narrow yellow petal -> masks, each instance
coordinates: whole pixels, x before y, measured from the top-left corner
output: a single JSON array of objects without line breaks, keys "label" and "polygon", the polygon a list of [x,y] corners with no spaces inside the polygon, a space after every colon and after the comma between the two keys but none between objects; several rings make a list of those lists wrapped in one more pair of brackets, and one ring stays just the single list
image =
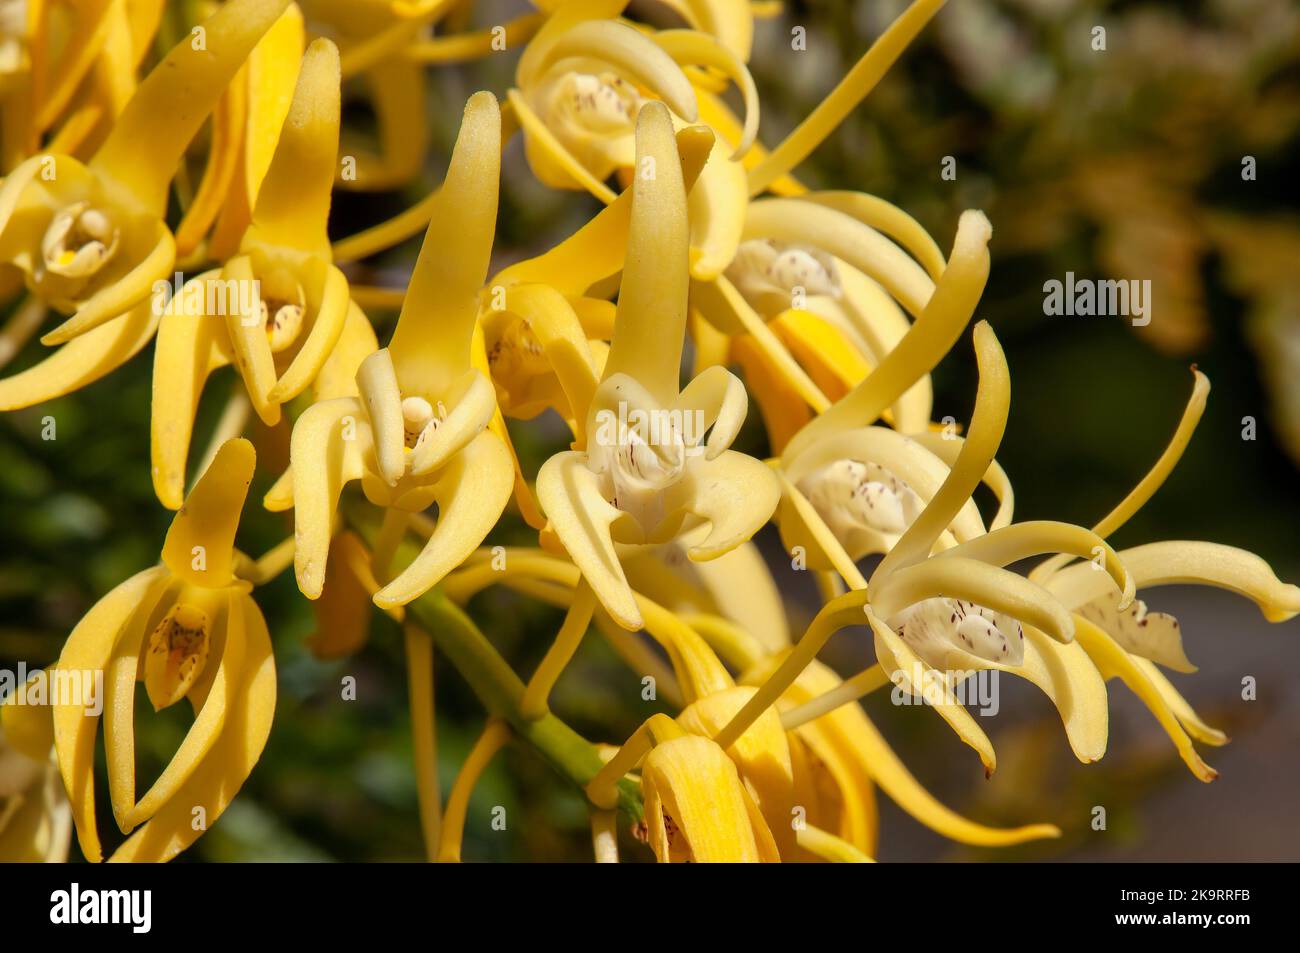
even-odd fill
[{"label": "narrow yellow petal", "polygon": [[[999,503],[997,512],[989,525],[989,530],[995,530],[1011,525],[1014,513],[1014,491],[1005,470],[994,460],[984,475],[983,483],[991,489]],[[910,438],[933,453],[950,466],[955,465],[965,438],[951,434],[928,431],[911,433]]]},{"label": "narrow yellow petal", "polygon": [[158,327],[159,315],[151,301],[144,301],[130,310],[63,344],[50,355],[31,367],[0,380],[0,411],[14,410],[31,406],[66,395],[90,384],[123,365],[147,345]]},{"label": "narrow yellow petal", "polygon": [[703,282],[712,281],[721,275],[732,262],[743,235],[747,199],[743,167],[726,156],[723,141],[717,140],[698,178],[689,188],[688,213],[690,228],[690,271],[693,279]]},{"label": "narrow yellow petal", "polygon": [[118,633],[104,669],[105,696],[103,710],[106,762],[111,804],[114,818],[125,833],[132,829],[127,819],[135,805],[135,779],[136,772],[134,707],[139,665],[145,641],[174,606],[180,586],[164,573],[159,576],[140,602],[140,606]]},{"label": "narrow yellow petal", "polygon": [[237,172],[242,168],[240,156],[247,119],[249,86],[246,77],[241,75],[228,85],[212,114],[212,126],[207,161],[198,189],[175,231],[177,254],[183,259],[195,251],[221,211]]},{"label": "narrow yellow petal", "polygon": [[[869,610],[866,615],[873,631],[876,652],[879,663],[897,686],[924,697],[924,687],[916,684],[914,675],[932,671],[889,626]],[[983,765],[987,777],[991,777],[996,768],[996,754],[986,734],[964,707],[940,699],[928,702],[925,707],[931,708],[950,725],[961,740],[976,751]]]},{"label": "narrow yellow petal", "polygon": [[367,413],[379,472],[390,485],[396,485],[406,470],[404,423],[402,408],[402,396],[390,350],[386,348],[375,352],[363,360],[357,374],[357,385]]},{"label": "narrow yellow petal", "polygon": [[937,282],[947,266],[942,251],[929,234],[912,216],[888,201],[866,193],[846,191],[816,191],[800,196],[804,200],[831,208],[850,216],[899,243],[920,263],[933,281]]},{"label": "narrow yellow petal", "polygon": [[752,46],[754,26],[754,17],[749,0],[664,0],[667,4],[677,10],[685,20],[698,30],[715,37],[743,63],[748,61]]},{"label": "narrow yellow petal", "polygon": [[[1093,530],[1102,536],[1107,538],[1125,524],[1159,489],[1180,460],[1204,412],[1211,384],[1205,375],[1193,367],[1194,385],[1182,417],[1169,443],[1150,470],[1118,506],[1097,523]],[[1040,579],[1053,573],[1069,562],[1068,558],[1063,557],[1046,561],[1034,569],[1031,577]]]},{"label": "narrow yellow petal", "polygon": [[1164,675],[1153,661],[1135,656],[1132,661],[1154,686],[1162,698],[1191,737],[1197,741],[1214,746],[1222,746],[1228,742],[1228,736],[1222,731],[1212,727],[1202,720],[1189,703]]},{"label": "narrow yellow petal", "polygon": [[595,474],[588,468],[585,454],[564,452],[552,456],[539,470],[536,486],[538,500],[560,542],[598,596],[602,605],[622,628],[635,631],[642,627],[642,619],[616,552],[610,530],[616,522],[625,519],[625,515],[603,498]]},{"label": "narrow yellow petal", "polygon": [[916,0],[873,44],[836,87],[772,153],[750,173],[750,192],[757,195],[782,174],[789,172],[813,151],[871,91],[908,45],[943,5],[946,0]]},{"label": "narrow yellow petal", "polygon": [[365,416],[361,401],[345,397],[314,403],[295,423],[291,440],[290,457],[292,462],[293,502],[295,513],[295,572],[299,588],[308,599],[319,598],[323,585],[336,507],[344,485],[361,477],[364,471],[361,422]]},{"label": "narrow yellow petal", "polygon": [[[1121,550],[1117,555],[1131,573],[1138,589],[1173,584],[1207,585],[1233,592],[1253,601],[1270,622],[1285,622],[1300,612],[1300,587],[1281,582],[1263,559],[1247,551],[1216,543],[1193,541],[1164,541]],[[1090,564],[1079,564],[1063,570],[1047,580],[1045,586],[1071,608],[1077,608],[1109,593],[1114,585],[1105,574],[1095,572]]]},{"label": "narrow yellow petal", "polygon": [[684,341],[688,290],[688,228],[685,188],[670,117],[662,104],[646,103],[637,117],[637,159],[625,265],[620,286],[615,332],[602,380],[625,372],[645,385],[661,407],[669,406],[678,394],[681,353]]},{"label": "narrow yellow petal", "polygon": [[[267,426],[272,426],[279,422],[281,412],[278,404],[271,401],[269,395],[276,382],[276,372],[271,345],[261,310],[262,300],[250,301],[247,296],[240,294],[236,306],[225,308],[224,320],[234,364],[242,379],[249,398],[258,415]],[[247,255],[241,255],[226,262],[221,275],[222,282],[236,282],[235,287],[254,287],[255,280],[252,263]],[[243,310],[244,303],[249,305],[249,310]]]},{"label": "narrow yellow petal", "polygon": [[667,513],[666,522],[671,524],[675,514],[688,514],[708,524],[710,530],[703,539],[691,538],[687,550],[690,560],[701,561],[717,558],[748,540],[768,522],[780,499],[781,491],[779,480],[770,468],[760,461],[741,453],[728,450],[712,460],[699,459],[688,465],[686,477],[666,492]]},{"label": "narrow yellow petal", "polygon": [[799,846],[829,862],[846,863],[873,863],[873,859],[852,844],[821,829],[806,824],[799,829],[797,836]]},{"label": "narrow yellow petal", "polygon": [[[492,279],[492,286],[536,283],[549,285],[571,300],[583,295],[594,285],[619,273],[624,266],[634,189],[628,188],[615,199],[611,195],[610,204],[572,235],[542,254],[507,267]],[[684,128],[676,133],[677,150],[681,158],[684,187],[690,188],[697,180],[714,144],[714,137],[705,127]],[[589,333],[588,337],[605,337],[609,336]]]},{"label": "narrow yellow petal", "polygon": [[407,297],[389,348],[402,390],[436,399],[469,366],[470,348],[478,310],[478,296],[486,279],[496,222],[500,169],[500,112],[495,98],[489,93],[477,93],[469,99],[444,183],[409,284]]},{"label": "narrow yellow petal", "polygon": [[979,383],[969,436],[964,442],[957,459],[943,485],[873,573],[872,582],[883,580],[896,569],[914,564],[926,558],[940,535],[963,505],[969,500],[995,456],[1005,430],[1010,401],[1010,380],[1005,356],[995,334],[986,322],[980,322],[975,329],[974,338],[979,370]]},{"label": "narrow yellow petal", "polygon": [[711,428],[704,444],[706,459],[714,459],[729,447],[739,432],[747,413],[748,395],[741,380],[723,367],[714,365],[695,377],[681,392],[675,405],[685,413],[698,413],[703,428]]},{"label": "narrow yellow petal", "polygon": [[922,313],[905,336],[867,378],[845,397],[813,421],[791,440],[782,459],[794,457],[805,447],[827,433],[871,424],[922,376],[928,373],[949,350],[970,320],[987,280],[990,262],[987,246],[993,232],[987,219],[981,212],[967,211],[961,216],[949,263]]},{"label": "narrow yellow petal", "polygon": [[731,158],[736,161],[745,154],[756,139],[759,121],[759,98],[753,79],[741,58],[724,44],[704,32],[684,30],[662,30],[652,35],[654,42],[680,64],[693,64],[717,69],[727,76],[741,92],[745,108],[745,117],[739,142]]},{"label": "narrow yellow petal", "polygon": [[970,558],[1003,567],[1017,561],[1048,552],[1058,552],[1100,561],[1090,564],[1095,571],[1105,571],[1122,593],[1117,607],[1124,610],[1134,599],[1135,582],[1123,561],[1113,549],[1096,533],[1071,524],[1054,521],[1028,521],[1003,528],[970,540],[938,554],[939,558],[954,557]]},{"label": "narrow yellow petal", "polygon": [[1105,678],[1119,677],[1150,710],[1174,744],[1184,762],[1198,779],[1207,783],[1218,778],[1218,772],[1203,761],[1174,713],[1157,688],[1130,656],[1103,631],[1085,618],[1076,614],[1075,619],[1077,639]]},{"label": "narrow yellow petal", "polygon": [[234,538],[255,466],[255,453],[251,442],[241,438],[224,443],[212,463],[199,479],[173,520],[162,549],[162,560],[174,575],[199,587],[216,588],[228,585],[233,580]]},{"label": "narrow yellow petal", "polygon": [[[219,272],[211,271],[192,279],[170,303],[160,322],[154,360],[151,419],[151,452],[153,485],[159,500],[170,509],[178,509],[182,505],[186,478],[186,468],[196,411],[206,380],[213,371],[230,362],[231,357],[224,324],[218,317],[187,314],[184,307],[187,296],[186,289],[203,289],[209,279],[218,277]],[[96,331],[65,346],[71,348],[101,332]]]},{"label": "narrow yellow petal", "polygon": [[499,519],[511,495],[514,474],[509,455],[503,443],[495,434],[485,431],[451,459],[439,474],[434,489],[434,497],[439,509],[434,532],[417,558],[373,597],[375,604],[386,609],[406,604],[426,592],[466,559],[480,544]]},{"label": "narrow yellow petal", "polygon": [[327,223],[338,149],[340,102],[339,56],[337,48],[326,38],[315,39],[303,56],[293,99],[266,175],[257,194],[250,234],[247,239],[298,248],[328,258],[329,250]]}]

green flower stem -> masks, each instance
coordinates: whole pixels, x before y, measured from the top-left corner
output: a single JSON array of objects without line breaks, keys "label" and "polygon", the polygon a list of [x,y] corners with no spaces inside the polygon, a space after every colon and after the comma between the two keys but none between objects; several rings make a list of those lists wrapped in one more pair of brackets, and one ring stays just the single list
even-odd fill
[{"label": "green flower stem", "polygon": [[[519,708],[526,686],[469,616],[436,588],[406,606],[407,615],[429,634],[438,648],[464,678],[490,714],[506,719],[517,735],[538,750],[561,774],[583,788],[604,766],[596,747],[551,713],[537,719],[526,719]],[[380,529],[373,509],[356,502],[344,502],[343,511],[348,522],[369,545],[373,543]],[[624,779],[619,784],[619,809],[636,823],[643,818],[641,795],[636,785]],[[410,538],[403,538],[397,549],[393,564],[402,567],[414,559],[420,548]]]}]

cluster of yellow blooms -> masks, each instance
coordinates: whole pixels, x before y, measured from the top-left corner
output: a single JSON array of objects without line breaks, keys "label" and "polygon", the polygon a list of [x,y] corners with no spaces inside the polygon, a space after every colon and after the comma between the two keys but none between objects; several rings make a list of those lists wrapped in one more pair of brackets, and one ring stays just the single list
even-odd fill
[{"label": "cluster of yellow blooms", "polygon": [[[964,336],[988,278],[991,225],[979,210],[962,214],[948,256],[907,213],[868,193],[809,191],[790,174],[873,87],[944,1],[914,0],[829,95],[775,150],[758,145],[759,100],[747,67],[755,23],[772,5],[741,0],[662,0],[684,26],[662,30],[624,18],[625,0],[542,0],[535,11],[491,30],[431,32],[465,7],[454,0],[248,0],[177,5],[204,18],[174,23],[161,0],[0,0],[0,299],[14,302],[3,351],[16,353],[54,311],[66,317],[39,340],[53,352],[0,384],[0,410],[28,407],[83,388],[154,344],[151,468],[158,501],[177,512],[158,564],[111,590],[72,631],[54,669],[105,673],[103,716],[71,703],[3,707],[6,757],[27,759],[24,789],[0,789],[0,847],[30,856],[57,852],[60,781],[84,856],[100,860],[93,769],[101,716],[112,814],[126,837],[112,860],[168,860],[219,817],[254,767],[271,729],[277,684],[271,638],[251,592],[292,562],[300,591],[319,606],[315,651],[336,658],[362,645],[371,602],[404,624],[424,840],[431,858],[458,859],[468,797],[486,762],[513,737],[535,746],[586,792],[597,859],[616,859],[619,818],[632,823],[660,861],[868,860],[877,848],[876,785],[924,825],[962,844],[1006,845],[1059,833],[1049,824],[995,830],[954,814],[916,782],[856,701],[886,684],[923,696],[993,772],[994,747],[967,709],[951,699],[960,681],[986,669],[1027,678],[1053,701],[1078,759],[1099,760],[1107,747],[1107,680],[1118,677],[1146,703],[1197,778],[1214,778],[1192,743],[1223,744],[1156,667],[1191,672],[1175,619],[1147,611],[1136,590],[1177,581],[1224,587],[1254,600],[1272,621],[1300,613],[1300,594],[1252,554],[1207,542],[1160,542],[1115,552],[1105,540],[1152,496],[1178,460],[1201,415],[1210,385],[1199,372],[1174,439],[1139,485],[1095,527],[1013,519],[1013,489],[996,458],[1009,410],[1009,368],[991,327],[974,324],[979,392],[964,438],[931,423],[930,371]],[[417,178],[428,152],[423,77],[429,65],[474,59],[523,44],[512,89],[470,96],[442,187],[393,220],[330,245],[326,227],[333,189],[389,190]],[[588,744],[548,711],[549,693],[593,624],[680,714],[656,714],[618,748]],[[587,191],[606,207],[556,247],[490,274],[503,146],[518,133],[533,174],[549,188]],[[566,609],[563,625],[536,672],[521,681],[461,608],[493,584]],[[290,467],[264,497],[268,510],[293,510],[294,536],[258,560],[234,549],[256,455],[242,435],[251,415],[291,430]],[[436,772],[431,655],[435,644],[483,698],[489,722],[444,803]],[[133,714],[137,681],[157,710],[188,698],[195,720],[165,771],[137,798]],[[771,521],[794,559],[816,577],[825,605],[794,640],[780,593],[750,538]],[[504,423],[550,410],[565,420],[573,440],[532,474],[522,471]],[[195,412],[208,376],[229,364],[243,383],[205,462],[190,462]],[[342,268],[426,231],[405,292],[351,286]],[[873,634],[878,664],[844,681],[816,658],[834,632],[856,624]],[[361,84],[377,120],[367,151],[339,129],[342,84]],[[168,195],[206,122],[207,164],[175,225],[168,223]],[[540,535],[535,549],[482,545],[509,505]],[[730,449],[754,396],[774,455],[763,461]],[[385,348],[361,307],[395,301],[401,314]],[[156,288],[181,266],[198,274],[160,301]],[[987,523],[972,498],[984,484],[999,502]],[[156,59],[160,23],[180,42]],[[1052,553],[1026,577],[1005,567]],[[857,561],[884,555],[867,579]]]}]

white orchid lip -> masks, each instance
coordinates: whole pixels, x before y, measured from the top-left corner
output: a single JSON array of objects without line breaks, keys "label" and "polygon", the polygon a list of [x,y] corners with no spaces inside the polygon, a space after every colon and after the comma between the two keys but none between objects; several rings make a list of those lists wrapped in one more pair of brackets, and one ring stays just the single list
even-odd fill
[{"label": "white orchid lip", "polygon": [[623,434],[618,442],[608,445],[595,441],[589,450],[590,467],[601,479],[602,490],[607,500],[616,508],[632,516],[646,533],[652,532],[662,519],[666,510],[664,492],[684,479],[690,449],[679,432],[671,431],[663,440],[651,442],[634,429]]},{"label": "white orchid lip", "polygon": [[41,248],[45,271],[70,279],[83,279],[92,277],[116,255],[120,242],[120,232],[107,214],[83,201],[63,208],[54,217],[43,236]]},{"label": "white orchid lip", "polygon": [[807,245],[787,243],[765,238],[752,238],[740,243],[735,257],[725,274],[750,304],[762,313],[772,313],[791,308],[797,288],[806,296],[826,296],[838,299],[842,293],[838,269],[833,257],[821,250]]},{"label": "white orchid lip", "polygon": [[912,524],[924,509],[925,502],[909,484],[885,467],[874,462],[852,459],[840,459],[827,464],[799,479],[796,485],[846,550],[858,554],[889,548]]},{"label": "white orchid lip", "polygon": [[274,294],[261,297],[259,304],[260,314],[267,333],[269,343],[272,353],[280,353],[292,346],[298,338],[305,323],[306,307],[306,296],[301,284],[294,282],[291,290],[283,297]]},{"label": "white orchid lip", "polygon": [[550,101],[558,114],[577,123],[585,129],[597,133],[632,134],[637,110],[643,100],[634,86],[612,72],[593,73],[567,72],[556,80]]},{"label": "white orchid lip", "polygon": [[1019,667],[1024,658],[1024,636],[1022,624],[1009,616],[966,600],[935,596],[905,608],[886,622],[913,650],[918,656],[936,669],[948,670],[954,667],[949,660],[953,649],[989,662]]}]

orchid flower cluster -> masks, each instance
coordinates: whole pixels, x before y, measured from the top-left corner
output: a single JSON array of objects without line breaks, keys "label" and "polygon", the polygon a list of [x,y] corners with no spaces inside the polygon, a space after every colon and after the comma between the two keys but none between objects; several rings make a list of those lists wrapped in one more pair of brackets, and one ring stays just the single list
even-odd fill
[{"label": "orchid flower cluster", "polygon": [[[770,151],[759,144],[759,97],[746,65],[762,5],[742,0],[663,0],[676,28],[628,20],[625,0],[555,0],[494,29],[467,30],[450,0],[227,0],[223,3],[46,0],[0,6],[0,295],[13,305],[1,335],[5,360],[40,332],[41,359],[0,381],[0,410],[29,408],[88,386],[153,346],[151,479],[160,506],[177,511],[159,558],[104,596],[72,631],[50,672],[104,672],[102,713],[60,698],[47,705],[4,704],[0,777],[0,849],[16,856],[58,856],[69,816],[86,859],[101,860],[95,765],[101,730],[112,816],[123,835],[110,860],[168,861],[219,818],[255,766],[274,724],[276,657],[255,590],[290,567],[318,615],[312,650],[327,658],[360,651],[376,608],[401,623],[407,655],[423,843],[430,859],[458,860],[471,791],[494,753],[513,741],[549,760],[589,805],[595,859],[616,861],[628,830],[661,861],[867,861],[877,853],[876,787],[922,824],[959,843],[999,847],[1060,834],[1048,823],[994,829],[954,813],[918,782],[857,702],[885,685],[919,697],[994,771],[994,745],[954,694],[982,670],[1024,677],[1049,697],[1080,762],[1101,760],[1108,742],[1108,682],[1117,678],[1140,697],[1198,779],[1216,777],[1193,744],[1223,745],[1160,670],[1193,671],[1175,618],[1145,609],[1139,590],[1175,581],[1227,588],[1254,601],[1272,622],[1300,613],[1300,593],[1250,553],[1209,542],[1163,541],[1117,551],[1106,541],[1153,495],[1178,461],[1204,408],[1210,384],[1199,372],[1171,443],[1132,492],[1094,526],[1015,520],[1012,484],[996,458],[1010,407],[1010,369],[992,327],[974,318],[990,269],[991,222],[977,209],[962,213],[947,253],[909,214],[871,193],[808,190],[792,172],[866,96],[944,2],[915,0],[796,129]],[[429,69],[520,50],[511,87],[469,97],[441,186],[390,221],[331,243],[327,228],[333,192],[391,190],[419,177],[429,150],[424,80]],[[668,703],[629,738],[583,739],[550,710],[550,695],[591,630]],[[514,137],[542,185],[592,195],[604,208],[553,248],[493,270],[502,152]],[[472,619],[470,599],[493,586],[563,609],[563,622],[534,672],[519,675]],[[444,798],[437,771],[433,665],[435,647],[483,701],[486,727]],[[235,548],[258,458],[247,435],[283,434],[291,450],[259,505],[292,519],[293,535],[258,559]],[[142,795],[136,790],[135,691],[140,682],[156,711],[187,699],[195,716],[175,755]],[[973,415],[960,431],[932,423],[931,369],[964,342],[970,324],[980,380]],[[824,603],[803,632],[752,537],[771,523],[796,567],[815,577]],[[424,232],[406,288],[376,288],[349,281],[357,263]],[[551,413],[567,427],[566,442],[531,473],[506,429]],[[238,385],[205,454],[191,448],[199,396],[226,366]],[[817,659],[837,631],[873,639],[876,664],[845,679]],[[733,449],[754,399],[770,454],[765,460]],[[371,102],[374,131],[343,129],[340,103],[356,89]],[[503,518],[532,527],[536,547],[489,545]],[[982,485],[998,500],[991,517],[974,500]],[[366,312],[400,311],[391,330]],[[196,187],[184,171],[207,149]],[[1007,567],[1046,555],[1027,577]],[[194,276],[160,296],[177,270]]]}]

